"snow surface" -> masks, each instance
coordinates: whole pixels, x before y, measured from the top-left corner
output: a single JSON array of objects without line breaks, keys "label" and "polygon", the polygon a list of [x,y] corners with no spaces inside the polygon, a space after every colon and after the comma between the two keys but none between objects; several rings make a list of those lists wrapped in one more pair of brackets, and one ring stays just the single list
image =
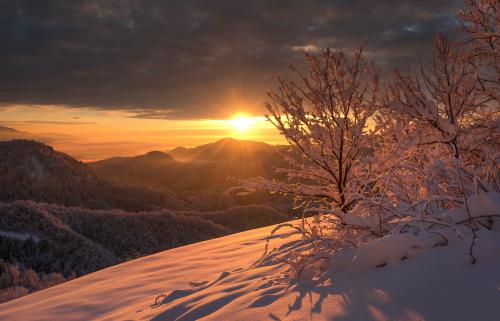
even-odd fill
[{"label": "snow surface", "polygon": [[0,230],[0,236],[8,237],[9,238],[13,238],[21,240],[27,240],[31,238],[34,242],[39,242],[40,240],[41,239],[37,236],[29,233],[21,233],[9,231]]},{"label": "snow surface", "polygon": [[310,280],[292,281],[287,277],[288,265],[278,260],[283,250],[305,246],[298,235],[293,235],[290,229],[282,229],[271,239],[271,247],[276,247],[268,258],[250,268],[263,255],[264,243],[273,227],[257,229],[170,250],[115,266],[0,305],[0,320],[153,320],[157,321],[192,320],[407,320],[415,321],[434,320],[500,321],[500,230],[497,225],[493,230],[479,231],[475,252],[478,262],[471,266],[468,254],[469,240],[452,239],[447,246],[438,246],[433,236],[421,238],[410,234],[391,235],[371,242],[359,249],[341,251],[333,255],[322,283],[315,283]]}]

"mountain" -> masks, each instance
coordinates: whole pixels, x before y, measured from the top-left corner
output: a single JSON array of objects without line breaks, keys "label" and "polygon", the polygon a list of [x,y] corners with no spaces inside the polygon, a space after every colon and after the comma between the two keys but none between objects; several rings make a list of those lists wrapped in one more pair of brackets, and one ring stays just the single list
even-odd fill
[{"label": "mountain", "polygon": [[251,161],[255,161],[255,157],[261,155],[274,155],[285,147],[281,145],[276,146],[272,146],[266,143],[243,140],[239,140],[232,138],[225,138],[215,142],[191,148],[182,147],[178,147],[168,152],[172,156],[177,160],[188,161],[215,161],[228,160]]},{"label": "mountain", "polygon": [[20,131],[13,128],[2,126],[0,126],[0,141],[2,140],[23,139],[30,138],[31,134],[26,132]]},{"label": "mountain", "polygon": [[23,133],[15,129],[3,126],[0,126],[0,133]]},{"label": "mountain", "polygon": [[[290,265],[281,260],[288,250],[310,245],[300,243],[301,236],[293,234],[293,230],[284,228],[277,231],[271,241],[273,250],[265,260],[261,260],[264,247],[273,227],[261,228],[170,250],[115,266],[3,304],[0,309],[0,320],[50,321],[69,320],[153,320],[157,321],[262,320],[342,320],[346,321],[411,320],[497,321],[500,314],[498,299],[500,280],[500,237],[498,223],[493,231],[483,229],[477,232],[478,241],[475,250],[479,262],[472,266],[467,258],[469,238],[450,237],[448,246],[414,245],[416,236],[411,233],[393,235],[393,239],[374,240],[359,248],[347,248],[331,254],[329,264],[311,264],[302,271],[303,278],[298,280],[291,277]],[[326,267],[321,280],[311,280],[310,275]],[[383,266],[379,263],[392,258]]]},{"label": "mountain", "polygon": [[279,177],[274,168],[288,166],[281,153],[285,150],[287,146],[274,146],[260,142],[244,141],[228,138],[216,142],[192,148],[179,147],[169,151],[167,155],[160,152],[154,152],[135,157],[112,158],[87,164],[101,177],[122,183],[134,184],[158,189],[169,190],[177,192],[194,191],[222,191],[234,184],[226,179],[230,177],[245,178],[262,176],[267,177]]},{"label": "mountain", "polygon": [[115,157],[104,160],[93,162],[95,163],[88,163],[97,166],[104,165],[111,166],[117,166],[128,165],[132,167],[147,165],[153,166],[164,163],[172,162],[176,161],[168,154],[160,151],[151,151],[146,154],[133,157]]},{"label": "mountain", "polygon": [[[9,300],[128,260],[171,248],[241,231],[286,221],[290,217],[268,206],[254,205],[240,206],[223,193],[211,192],[195,192],[189,202],[182,201],[169,192],[152,190],[147,187],[124,185],[98,177],[89,166],[42,143],[26,140],[0,141],[0,302]],[[209,155],[212,159],[205,162],[179,162],[165,152],[155,151],[135,157],[109,159],[103,162],[115,173],[137,179],[126,183],[133,184],[142,178],[145,185],[157,177],[164,178],[163,172],[172,173],[172,184],[181,184],[186,180],[196,181],[213,174],[205,171],[216,171],[219,166],[227,166],[226,160],[209,148],[199,155]],[[274,153],[271,146],[264,146],[268,153]],[[251,159],[258,156],[249,154],[244,156]],[[229,153],[235,148],[229,148],[223,152]]]},{"label": "mountain", "polygon": [[139,185],[157,189],[170,190],[164,187],[163,180],[175,181],[177,177],[166,177],[170,174],[175,174],[180,165],[169,155],[160,151],[153,151],[146,154],[133,157],[115,157],[95,162],[87,163],[98,176],[115,182],[120,184],[131,185]]},{"label": "mountain", "polygon": [[[0,143],[0,201],[7,202],[17,200],[28,200],[97,209],[108,209],[117,208],[130,211],[149,210],[162,208],[179,209],[189,208],[189,206],[171,194],[154,191],[147,188],[130,186],[124,187],[97,177],[88,166],[65,154],[56,151],[51,147],[39,142],[24,140],[14,140]],[[156,158],[155,153],[152,158]]]},{"label": "mountain", "polygon": [[72,136],[67,135],[51,133],[34,134],[29,132],[22,131],[12,128],[0,125],[0,141],[21,140],[19,139],[30,140],[34,140],[50,144],[57,141],[66,140]]}]

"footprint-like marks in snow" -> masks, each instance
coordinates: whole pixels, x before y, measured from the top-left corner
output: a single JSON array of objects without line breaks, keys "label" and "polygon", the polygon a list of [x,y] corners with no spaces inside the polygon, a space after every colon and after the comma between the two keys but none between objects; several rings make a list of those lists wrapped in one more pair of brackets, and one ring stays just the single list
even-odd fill
[{"label": "footprint-like marks in snow", "polygon": [[216,284],[231,274],[226,271],[222,272],[216,280],[210,283],[207,281],[197,282],[199,283],[191,282],[190,285],[195,288],[189,289],[174,290],[167,295],[163,294],[158,295],[155,299],[154,305],[151,305],[152,308],[156,308],[162,305],[167,304],[174,301],[184,297],[188,296],[205,289],[212,286]]},{"label": "footprint-like marks in snow", "polygon": [[207,284],[208,283],[210,282],[208,281],[203,281],[201,282],[191,282],[188,284],[192,287],[199,287]]}]

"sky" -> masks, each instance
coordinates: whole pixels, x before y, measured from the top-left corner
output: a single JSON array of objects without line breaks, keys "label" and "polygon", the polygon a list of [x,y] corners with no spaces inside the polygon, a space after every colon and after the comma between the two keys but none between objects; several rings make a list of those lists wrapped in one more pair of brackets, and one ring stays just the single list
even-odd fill
[{"label": "sky", "polygon": [[[303,66],[303,49],[315,50],[326,47],[349,51],[361,43],[365,44],[367,58],[373,61],[387,74],[395,67],[408,67],[420,60],[428,60],[432,50],[433,35],[437,32],[455,34],[456,22],[453,14],[461,2],[453,0],[364,0],[291,0],[287,1],[269,0],[244,1],[216,0],[2,0],[0,7],[0,124],[36,134],[53,135],[50,144],[83,160],[91,160],[120,155],[132,155],[153,149],[166,150],[179,145],[192,146],[209,142],[226,136],[277,143],[283,142],[274,129],[263,120],[265,91],[274,88],[276,75],[286,75],[289,64]],[[250,118],[250,126],[240,126],[231,119],[243,116]]]}]

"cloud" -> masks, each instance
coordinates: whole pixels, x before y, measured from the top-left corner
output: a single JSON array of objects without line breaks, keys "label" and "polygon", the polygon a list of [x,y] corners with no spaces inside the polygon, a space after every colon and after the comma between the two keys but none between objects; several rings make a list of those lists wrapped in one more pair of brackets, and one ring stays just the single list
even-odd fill
[{"label": "cloud", "polygon": [[77,121],[56,121],[46,120],[48,121],[42,120],[21,120],[17,121],[11,120],[0,120],[0,123],[16,125],[36,124],[40,124],[59,125],[92,125],[97,124],[97,122]]},{"label": "cloud", "polygon": [[107,110],[130,110],[134,117],[180,119],[217,118],[224,114],[235,96],[242,101],[250,101],[259,106],[264,98],[264,90],[272,86],[275,75],[284,73],[289,63],[300,64],[303,55],[296,49],[330,47],[338,49],[349,49],[365,41],[370,56],[387,69],[397,65],[405,65],[417,58],[427,59],[431,51],[432,37],[435,32],[453,32],[455,25],[453,12],[459,5],[458,1],[383,0],[379,1],[315,0],[311,1],[293,0],[285,2],[276,0],[241,1],[227,0],[202,1],[198,0],[51,0],[47,1],[25,0],[8,0],[0,2],[0,105],[13,104],[62,105],[72,107],[91,107]]},{"label": "cloud", "polygon": [[23,123],[36,124],[42,124],[61,125],[86,125],[97,124],[96,122],[76,121],[50,121],[32,120],[24,120]]}]

